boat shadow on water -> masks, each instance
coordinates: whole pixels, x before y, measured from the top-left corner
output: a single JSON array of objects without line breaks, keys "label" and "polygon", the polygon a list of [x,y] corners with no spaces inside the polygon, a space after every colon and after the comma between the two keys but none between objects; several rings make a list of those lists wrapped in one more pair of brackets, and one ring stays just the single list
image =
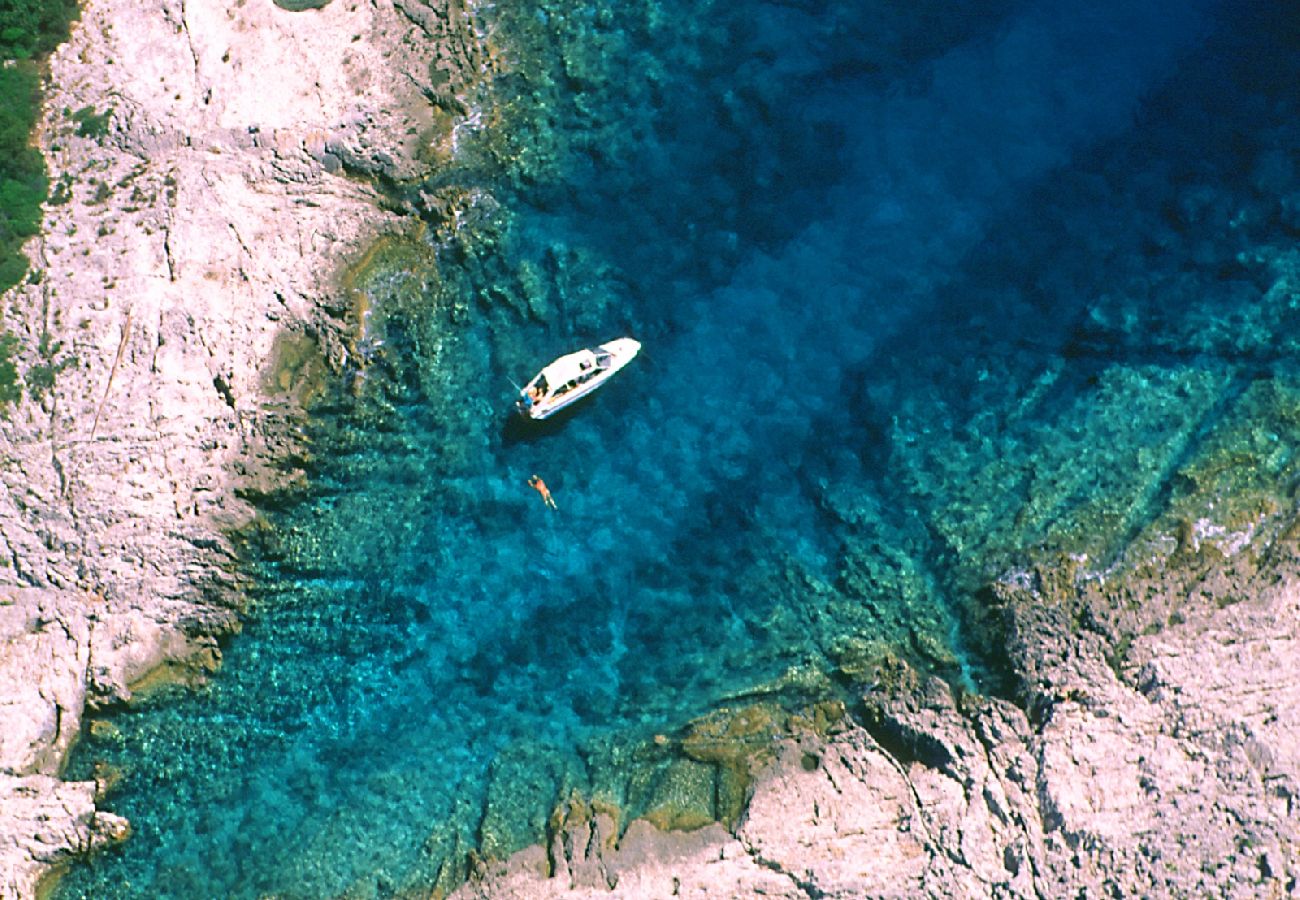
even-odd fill
[{"label": "boat shadow on water", "polygon": [[504,446],[509,446],[532,443],[557,436],[564,432],[572,421],[600,404],[597,398],[606,392],[598,391],[583,397],[545,419],[538,420],[532,419],[520,413],[512,407],[506,415],[501,428],[501,437]]}]

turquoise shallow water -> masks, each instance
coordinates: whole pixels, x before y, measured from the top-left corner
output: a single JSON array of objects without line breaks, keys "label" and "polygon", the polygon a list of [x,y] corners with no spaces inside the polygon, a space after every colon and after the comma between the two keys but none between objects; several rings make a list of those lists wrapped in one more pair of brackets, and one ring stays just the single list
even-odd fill
[{"label": "turquoise shallow water", "polygon": [[[845,689],[824,675],[857,648],[882,646],[974,689],[1001,691],[999,650],[980,627],[972,596],[1031,547],[1061,546],[1104,565],[1171,500],[1171,475],[1246,382],[1289,369],[1295,298],[1270,292],[1279,271],[1250,254],[1295,238],[1297,44],[1294,22],[1260,4],[1184,3],[1177,18],[1150,2],[943,4],[630,2],[599,7],[563,0],[485,12],[516,64],[484,102],[496,127],[467,135],[461,159],[421,187],[463,205],[458,231],[431,214],[427,241],[390,250],[359,283],[370,300],[369,365],[314,411],[308,491],[266,512],[269,528],[247,547],[257,585],[246,631],[228,643],[223,673],[195,694],[166,694],[109,718],[117,734],[85,741],[70,766],[74,777],[107,760],[127,775],[107,806],[133,819],[134,839],[68,874],[62,897],[389,896],[453,883],[471,846],[499,855],[540,837],[556,799],[576,790],[636,811],[702,802],[684,791],[675,738],[688,720],[740,695],[801,703]],[[645,342],[642,357],[588,403],[542,428],[521,429],[507,420],[511,387],[562,351],[628,332]],[[547,511],[525,484],[535,471],[552,487],[560,510]]]}]

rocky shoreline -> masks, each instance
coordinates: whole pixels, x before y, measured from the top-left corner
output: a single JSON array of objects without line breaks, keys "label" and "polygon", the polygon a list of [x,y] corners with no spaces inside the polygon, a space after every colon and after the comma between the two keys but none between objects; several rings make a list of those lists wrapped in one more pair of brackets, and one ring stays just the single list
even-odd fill
[{"label": "rocky shoreline", "polygon": [[0,532],[0,897],[32,897],[40,876],[76,855],[126,835],[129,823],[96,807],[97,784],[58,779],[85,711],[128,700],[139,681],[163,667],[171,678],[198,679],[221,662],[216,636],[238,627],[239,593],[229,535],[255,517],[246,497],[275,489],[294,441],[300,394],[348,359],[348,299],[334,281],[348,260],[379,234],[406,224],[384,204],[375,179],[409,176],[451,136],[429,74],[445,69],[444,94],[480,65],[452,8],[415,2],[337,2],[296,14],[270,5],[93,0],[50,61],[40,139],[54,188],[41,236],[28,245],[34,276],[8,296],[4,325],[26,348],[17,361],[30,386],[38,371],[53,375],[52,387],[26,397],[0,424],[4,446]]},{"label": "rocky shoreline", "polygon": [[[1004,621],[1020,691],[1017,703],[963,693],[886,657],[839,675],[856,683],[857,703],[792,717],[779,727],[722,730],[736,740],[762,738],[768,749],[745,755],[755,780],[743,816],[730,829],[718,823],[695,831],[661,831],[645,819],[626,825],[598,806],[570,801],[553,821],[547,845],[522,850],[505,863],[480,862],[470,883],[453,895],[460,898],[730,897],[984,897],[1149,896],[1283,897],[1295,894],[1300,861],[1296,736],[1300,725],[1300,584],[1294,577],[1297,546],[1285,528],[1204,566],[1165,558],[1112,583],[1074,577],[1075,568],[1039,570],[995,586],[989,602]],[[1260,553],[1276,559],[1280,550],[1293,577],[1278,580],[1278,568],[1249,578],[1229,573]],[[1131,625],[1120,612],[1137,589],[1146,597],[1141,631],[1120,650],[1115,641]],[[745,722],[745,708],[729,713]]]},{"label": "rocky shoreline", "polygon": [[[27,347],[19,369],[54,373],[53,387],[25,400],[2,422],[0,593],[0,897],[33,897],[40,878],[84,853],[127,836],[130,823],[95,806],[106,785],[58,778],[86,711],[126,702],[152,677],[199,681],[220,664],[219,635],[238,628],[240,598],[230,534],[254,521],[252,499],[277,491],[297,450],[299,401],[351,362],[357,313],[338,275],[375,237],[410,226],[383,190],[446,158],[461,89],[489,64],[458,7],[410,0],[338,0],[295,13],[269,5],[89,0],[71,39],[52,58],[41,140],[56,188],[41,235],[29,248],[38,278],[12,293],[3,324]],[[460,897],[631,896],[1288,896],[1300,875],[1300,670],[1300,590],[1295,509],[1287,496],[1271,497],[1262,512],[1218,509],[1230,532],[1201,518],[1224,489],[1209,473],[1198,491],[1132,541],[1122,564],[1097,573],[1077,558],[1048,555],[991,585],[983,597],[987,636],[1009,647],[1015,702],[969,695],[877,651],[842,655],[830,676],[850,698],[790,714],[738,704],[665,739],[692,761],[729,770],[737,795],[713,805],[726,824],[701,825],[672,814],[626,822],[597,798],[567,797],[552,815],[547,842],[498,861],[474,855]],[[1260,421],[1290,404],[1286,393],[1259,401]]]}]

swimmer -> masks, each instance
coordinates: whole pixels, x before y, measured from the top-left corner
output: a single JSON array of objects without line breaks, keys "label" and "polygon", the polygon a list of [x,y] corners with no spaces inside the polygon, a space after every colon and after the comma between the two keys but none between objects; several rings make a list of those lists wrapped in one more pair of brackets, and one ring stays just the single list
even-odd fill
[{"label": "swimmer", "polygon": [[529,486],[537,490],[543,501],[547,506],[553,510],[559,510],[549,489],[544,482],[538,475],[534,474],[528,480]]}]

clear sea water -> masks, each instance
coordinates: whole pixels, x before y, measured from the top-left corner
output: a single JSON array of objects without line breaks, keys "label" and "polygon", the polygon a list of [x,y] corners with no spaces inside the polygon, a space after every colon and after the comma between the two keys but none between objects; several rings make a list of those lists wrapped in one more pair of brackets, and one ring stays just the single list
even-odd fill
[{"label": "clear sea water", "polygon": [[[1293,375],[1297,294],[1276,288],[1300,228],[1298,18],[1281,3],[995,0],[989,2],[522,0],[478,12],[511,65],[460,136],[459,158],[418,188],[461,211],[380,252],[355,281],[370,307],[362,347],[369,359],[314,408],[307,491],[272,507],[245,560],[256,584],[245,631],[226,643],[224,670],[200,691],[170,691],[107,717],[116,733],[83,741],[69,769],[78,778],[102,760],[126,774],[106,805],[133,820],[134,838],[67,873],[59,897],[387,897],[454,885],[471,847],[495,857],[540,839],[556,801],[577,791],[635,814],[670,805],[709,811],[711,768],[683,761],[676,741],[692,718],[755,696],[796,706],[849,689],[833,673],[853,653],[892,653],[974,690],[1003,691],[996,634],[980,626],[978,589],[1034,552],[1071,552],[1102,569],[1177,498],[1176,474],[1251,382]],[[522,429],[508,420],[512,388],[558,354],[627,333],[643,341],[643,355],[591,400],[542,428]],[[559,511],[547,510],[525,483],[536,472],[552,487]]]}]

